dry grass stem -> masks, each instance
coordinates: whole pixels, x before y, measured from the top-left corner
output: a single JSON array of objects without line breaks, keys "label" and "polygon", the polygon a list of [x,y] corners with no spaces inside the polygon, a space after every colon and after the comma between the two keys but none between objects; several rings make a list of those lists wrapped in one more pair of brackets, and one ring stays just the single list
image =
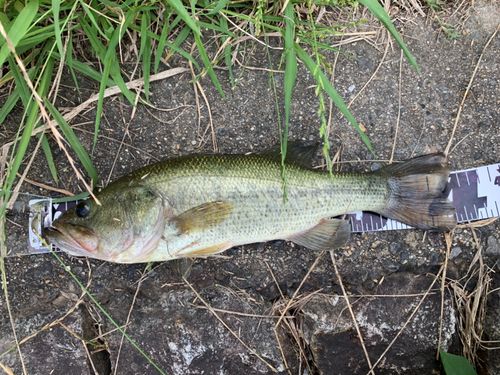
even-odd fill
[{"label": "dry grass stem", "polygon": [[264,363],[274,372],[278,372],[273,366],[252,349],[236,334],[212,308],[200,295],[188,281],[184,276],[182,278],[187,286],[194,292],[196,296],[207,308],[221,323],[225,327],[243,346]]},{"label": "dry grass stem", "polygon": [[437,348],[436,359],[437,360],[439,359],[441,346],[442,334],[442,330],[444,311],[444,297],[445,289],[446,275],[450,254],[454,232],[453,230],[448,233],[444,233],[446,244],[446,250],[445,261],[443,271],[441,278],[441,285],[440,289],[441,293],[440,319],[438,342]]},{"label": "dry grass stem", "polygon": [[29,161],[25,168],[23,173],[20,178],[18,182],[13,190],[13,193],[10,198],[7,204],[7,209],[12,209],[15,202],[17,200],[18,194],[26,176],[34,160],[38,150],[41,144],[42,138],[43,140],[43,136],[44,135],[40,136],[38,141],[33,152]]},{"label": "dry grass stem", "polygon": [[5,365],[0,362],[0,368],[8,375],[14,375],[14,373],[9,367]]},{"label": "dry grass stem", "polygon": [[296,291],[294,293],[291,299],[289,300],[287,305],[283,311],[281,316],[277,323],[276,322],[275,328],[278,327],[287,311],[289,310],[291,304],[293,303],[294,299],[297,295],[304,283],[307,279],[312,271],[316,266],[325,253],[325,251],[322,251],[318,256],[313,264],[308,271],[306,275],[305,275]]},{"label": "dry grass stem", "polygon": [[150,265],[150,263],[148,263],[145,268],[137,284],[137,287],[128,313],[127,318],[125,325],[125,327],[123,330],[121,339],[116,359],[114,366],[114,374],[116,375],[118,370],[118,365],[120,357],[123,344],[125,337],[125,333],[128,326],[130,322],[130,318],[135,304],[136,299],[142,283],[147,277],[146,273]]},{"label": "dry grass stem", "polygon": [[376,76],[377,73],[380,68],[383,64],[387,54],[390,43],[388,39],[382,59],[374,72],[370,78],[365,84],[354,97],[347,106],[349,109],[351,106],[360,94],[362,94],[367,87]]},{"label": "dry grass stem", "polygon": [[484,55],[489,45],[496,35],[500,29],[500,22],[498,26],[491,36],[488,41],[484,47],[482,52],[478,60],[467,87],[462,100],[458,109],[457,114],[450,138],[447,146],[444,152],[447,156],[450,150],[460,117],[465,102],[467,98],[478,69]]},{"label": "dry grass stem", "polygon": [[444,267],[442,266],[424,295],[421,299],[418,304],[415,308],[412,313],[404,324],[403,326],[378,359],[374,364],[372,368],[373,368],[379,364],[383,359],[386,354],[387,353],[403,331],[409,323],[420,307],[425,300],[427,296],[434,286],[439,277],[442,273]]},{"label": "dry grass stem", "polygon": [[338,270],[335,258],[333,251],[330,251],[330,255],[334,268],[336,275],[342,290],[343,295],[350,313],[352,319],[355,326],[356,330],[358,336],[369,367],[370,367],[369,374],[375,375],[374,368],[371,363],[362,334],[359,327],[357,320],[346,292],[344,287],[343,282]]},{"label": "dry grass stem", "polygon": [[[67,196],[74,196],[74,194],[67,190],[63,189],[55,188],[45,184],[35,181],[25,177],[24,181],[32,185],[48,190],[56,192],[63,194]],[[19,177],[23,177],[18,173],[17,176]]]}]

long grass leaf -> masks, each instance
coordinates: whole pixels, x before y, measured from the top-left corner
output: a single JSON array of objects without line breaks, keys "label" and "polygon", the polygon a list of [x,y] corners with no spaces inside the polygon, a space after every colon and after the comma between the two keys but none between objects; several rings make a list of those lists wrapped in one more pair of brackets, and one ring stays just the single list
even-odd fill
[{"label": "long grass leaf", "polygon": [[91,22],[93,30],[99,32],[99,33],[104,39],[109,40],[105,32],[102,31],[93,9],[91,7],[81,0],[80,1],[80,2],[82,6],[85,11],[86,16],[87,15]]},{"label": "long grass leaf", "polygon": [[11,92],[11,93],[5,102],[0,111],[0,124],[2,124],[7,116],[12,110],[15,106],[18,100],[20,99],[19,90],[16,88],[15,90]]},{"label": "long grass leaf", "polygon": [[[231,45],[229,44],[224,47],[224,54],[226,65],[228,68],[229,73],[230,77],[231,87],[235,87],[234,81],[234,77],[232,68],[231,53]],[[221,26],[224,30],[224,34],[222,36],[222,43],[224,44],[228,38],[227,33],[229,30],[227,22],[227,20],[225,17],[221,17]]]},{"label": "long grass leaf", "polygon": [[106,54],[107,51],[104,45],[102,44],[97,36],[96,30],[92,27],[88,23],[80,14],[78,18],[78,19],[86,35],[94,50],[101,59],[102,60]]},{"label": "long grass leaf", "polygon": [[[68,43],[66,54],[66,63],[69,68],[77,91],[80,97],[81,97],[81,92],[79,88],[78,81],[75,72],[74,65],[74,61],[72,51],[73,45],[72,43]],[[69,35],[70,41],[72,38],[72,33],[70,30]]]},{"label": "long grass leaf", "polygon": [[27,108],[30,102],[31,94],[29,89],[25,81],[17,64],[11,54],[10,56],[6,57],[10,67],[10,71],[12,72],[16,85],[16,89],[17,89],[21,99],[24,107]]},{"label": "long grass leaf", "polygon": [[302,49],[298,43],[294,43],[295,49],[298,58],[304,63],[307,68],[313,75],[316,80],[321,79],[325,91],[343,114],[350,122],[358,132],[365,144],[375,157],[375,154],[368,138],[359,126],[345,104],[342,98],[335,89],[334,89],[329,80],[319,68],[312,58]]},{"label": "long grass leaf", "polygon": [[58,181],[57,169],[55,165],[51,149],[46,136],[43,132],[37,136],[42,137],[41,145],[45,155],[51,175],[57,185]]},{"label": "long grass leaf", "polygon": [[283,163],[286,155],[290,113],[292,92],[294,87],[297,74],[297,59],[294,47],[295,33],[295,16],[292,2],[289,1],[285,9],[285,23],[286,27],[285,38],[285,51],[284,51],[286,62],[284,78],[284,93],[285,97],[284,101],[285,107],[285,129],[284,134],[279,136],[283,136],[281,144],[282,146],[282,155]]},{"label": "long grass leaf", "polygon": [[100,83],[100,87],[98,100],[96,112],[96,117],[94,135],[93,150],[94,150],[97,142],[97,138],[100,124],[101,117],[104,98],[104,93],[107,86],[107,81],[110,73],[111,65],[111,56],[108,61],[104,62],[104,69],[102,79]]},{"label": "long grass leaf", "polygon": [[415,68],[420,76],[421,73],[414,58],[404,43],[402,39],[393,25],[389,17],[383,8],[377,0],[359,0],[358,2],[367,7],[374,16],[381,21],[383,25],[387,28],[392,35],[400,45],[408,59]]},{"label": "long grass leaf", "polygon": [[[87,65],[77,60],[72,60],[72,64],[73,68],[83,74],[99,82],[102,80],[102,74],[99,72],[91,68]],[[107,83],[108,87],[115,86],[116,86],[116,83],[110,78],[108,78]],[[52,52],[52,56],[58,60],[60,60],[60,55],[56,52]]]},{"label": "long grass leaf", "polygon": [[55,34],[54,32],[54,34],[58,48],[60,54],[63,55],[63,47],[59,22],[60,2],[60,0],[52,0],[52,9],[54,20],[54,24],[53,22]]},{"label": "long grass leaf", "polygon": [[[28,2],[24,8],[19,14],[13,22],[7,35],[15,48],[18,43],[23,37],[26,33],[38,11],[38,0],[33,0]],[[0,51],[0,67],[4,64],[5,60],[10,53],[9,47],[5,41]]]},{"label": "long grass leaf", "polygon": [[193,30],[194,34],[200,36],[201,34],[200,30],[199,29],[194,21],[186,10],[183,4],[180,0],[166,0],[167,2],[175,11],[189,27]]},{"label": "long grass leaf", "polygon": [[155,75],[158,71],[158,69],[165,46],[169,28],[168,23],[172,14],[172,13],[169,8],[169,10],[164,11],[163,15],[164,15],[165,22],[164,22],[162,30],[158,43],[157,50],[155,56],[154,65],[154,69]]},{"label": "long grass leaf", "polygon": [[[52,76],[54,67],[54,58],[49,58],[45,65],[45,69],[41,78],[38,90],[38,94],[43,98],[47,95],[52,80]],[[41,143],[48,165],[49,169],[54,180],[57,185],[58,181],[57,170],[54,161],[52,153],[46,136],[42,133],[40,136],[42,137]]]},{"label": "long grass leaf", "polygon": [[143,70],[144,88],[145,94],[145,98],[149,103],[149,81],[151,65],[151,40],[147,33],[147,30],[150,23],[150,19],[149,12],[145,11],[147,12],[143,12],[141,24],[141,44],[139,58],[140,58],[142,54]]},{"label": "long grass leaf", "polygon": [[222,88],[215,74],[211,63],[209,59],[203,44],[199,35],[198,34],[194,34],[195,41],[197,45],[200,55],[209,75],[217,89],[218,89],[222,97],[225,98]]},{"label": "long grass leaf", "polygon": [[213,10],[206,14],[209,15],[213,15],[218,14],[220,10],[221,10],[225,7],[228,2],[228,0],[219,0],[217,3],[217,4]]},{"label": "long grass leaf", "polygon": [[93,182],[93,186],[96,186],[98,179],[98,175],[94,167],[88,154],[83,147],[70,126],[59,112],[49,101],[45,99],[44,102],[45,105],[55,120],[58,124],[62,132],[77,155]]}]

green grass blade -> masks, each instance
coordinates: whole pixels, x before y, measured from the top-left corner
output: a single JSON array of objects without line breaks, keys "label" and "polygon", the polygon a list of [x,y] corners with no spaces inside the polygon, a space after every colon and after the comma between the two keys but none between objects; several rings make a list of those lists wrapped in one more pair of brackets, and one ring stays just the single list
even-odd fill
[{"label": "green grass blade", "polygon": [[155,75],[158,71],[159,64],[165,48],[167,35],[168,35],[168,29],[169,31],[168,23],[172,14],[172,12],[168,10],[167,10],[162,14],[164,14],[164,18],[165,20],[160,37],[158,44],[154,62],[154,69]]},{"label": "green grass blade", "polygon": [[63,55],[63,45],[61,37],[61,32],[59,23],[60,1],[61,0],[52,0],[52,10],[54,18],[54,28],[56,41],[58,48],[60,54]]},{"label": "green grass blade", "polygon": [[189,27],[193,30],[194,34],[200,36],[201,34],[200,30],[199,29],[194,21],[186,10],[183,4],[180,0],[166,0],[166,1],[175,11]]},{"label": "green grass blade", "polygon": [[[46,96],[48,91],[50,87],[54,65],[54,59],[50,57],[45,65],[45,69],[41,78],[38,90],[38,94],[43,98]],[[44,134],[41,134],[42,139],[41,144],[52,176],[57,185],[58,181],[57,170],[55,166],[52,153],[47,138]]]},{"label": "green grass blade", "polygon": [[109,65],[109,73],[113,79],[123,95],[128,99],[131,104],[135,107],[135,98],[136,94],[135,94],[127,88],[126,84],[122,77],[120,67],[116,53],[114,50],[111,56],[111,59],[105,62],[105,70],[107,65]]},{"label": "green grass blade", "polygon": [[42,138],[41,144],[49,167],[49,169],[54,180],[57,185],[58,181],[57,170],[56,168],[50,146],[46,136],[43,132],[39,137],[41,136]]},{"label": "green grass blade", "polygon": [[408,59],[415,68],[420,76],[421,73],[414,58],[409,51],[393,25],[389,17],[383,8],[379,3],[378,0],[360,0],[358,2],[367,7],[374,16],[381,21],[383,25],[387,28],[392,35],[400,45]]},{"label": "green grass blade", "polygon": [[151,40],[147,33],[148,26],[150,25],[150,19],[149,12],[143,12],[141,24],[141,45],[140,49],[139,58],[142,56],[143,67],[143,71],[144,87],[146,101],[149,102],[149,82],[151,63]]},{"label": "green grass blade", "polygon": [[100,87],[96,113],[95,130],[94,135],[93,150],[95,149],[100,123],[103,105],[104,95],[105,90],[107,86],[107,81],[110,73],[111,65],[111,56],[108,61],[105,62],[103,75],[100,83]]},{"label": "green grass blade", "polygon": [[200,55],[209,75],[217,89],[218,89],[222,97],[225,98],[222,88],[215,74],[212,66],[207,54],[200,37],[198,34],[194,34],[195,41],[197,45]]},{"label": "green grass blade", "polygon": [[91,22],[93,30],[99,32],[99,33],[104,39],[108,40],[106,33],[102,31],[93,9],[91,7],[81,0],[80,1],[80,2],[82,6],[85,11],[86,16],[87,15]]},{"label": "green grass blade", "polygon": [[24,107],[27,108],[29,104],[31,99],[31,95],[30,91],[22,74],[19,68],[12,55],[9,55],[7,58],[10,68],[11,73],[12,72],[16,85],[16,89],[17,89],[21,99]]},{"label": "green grass blade", "polygon": [[[77,60],[72,60],[72,64],[73,68],[83,74],[99,82],[102,80],[102,74],[99,72],[91,68],[87,65]],[[110,78],[108,78],[107,83],[108,87],[114,86],[117,84]],[[57,52],[53,52],[51,56],[55,58],[60,61],[60,56]]]},{"label": "green grass blade", "polygon": [[[228,45],[224,47],[224,52],[226,65],[228,68],[229,73],[230,77],[231,87],[235,87],[231,58],[231,45]],[[220,22],[224,32],[222,36],[222,43],[225,43],[228,38],[227,36],[226,36],[229,31],[227,20],[225,17],[221,17],[221,21]]]},{"label": "green grass blade", "polygon": [[106,54],[107,50],[103,44],[102,44],[97,35],[96,29],[89,24],[80,14],[78,19],[81,26],[82,26],[83,30],[92,46],[94,50],[101,59],[102,60]]},{"label": "green grass blade", "polygon": [[295,43],[295,50],[298,58],[304,63],[307,68],[313,75],[316,80],[321,79],[325,91],[343,114],[357,130],[365,144],[375,157],[375,154],[368,138],[359,126],[345,104],[342,98],[335,89],[334,89],[329,80],[319,68],[312,58],[301,48],[299,44]]},{"label": "green grass blade", "polygon": [[292,2],[289,2],[285,10],[285,23],[286,27],[285,36],[285,56],[286,62],[284,78],[284,93],[285,97],[284,101],[285,107],[285,131],[282,140],[282,158],[284,163],[287,148],[286,147],[288,136],[289,123],[292,91],[294,87],[297,74],[297,59],[294,47],[295,33],[295,16]]},{"label": "green grass blade", "polygon": [[478,375],[470,363],[467,359],[461,356],[454,355],[440,350],[440,356],[446,375]]},{"label": "green grass blade", "polygon": [[59,112],[48,100],[44,100],[45,105],[55,120],[58,124],[62,132],[77,155],[93,182],[93,186],[96,186],[98,179],[98,175],[92,163],[88,154],[85,150],[76,136],[72,129]]},{"label": "green grass blade", "polygon": [[[75,86],[80,97],[81,99],[81,94],[75,72],[73,55],[72,54],[72,49],[73,45],[72,43],[68,43],[66,54],[66,63],[70,70]],[[71,41],[72,38],[72,33],[70,30],[69,37]]]},{"label": "green grass blade", "polygon": [[[14,21],[7,35],[15,48],[19,42],[23,37],[26,33],[37,13],[38,9],[38,0],[33,0],[28,2],[24,8],[19,14]],[[0,50],[0,66],[2,66],[10,52],[9,46],[5,42]]]},{"label": "green grass blade", "polygon": [[12,110],[15,106],[19,99],[20,99],[19,90],[16,88],[8,97],[0,111],[0,124],[2,124],[7,116]]},{"label": "green grass blade", "polygon": [[218,14],[220,10],[221,10],[225,7],[228,2],[228,0],[219,0],[217,4],[213,10],[206,14],[209,15],[213,15]]}]

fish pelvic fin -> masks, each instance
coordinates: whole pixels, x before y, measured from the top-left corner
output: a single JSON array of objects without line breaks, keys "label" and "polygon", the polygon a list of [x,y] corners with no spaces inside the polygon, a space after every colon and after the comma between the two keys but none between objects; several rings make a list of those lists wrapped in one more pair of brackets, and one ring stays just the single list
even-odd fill
[{"label": "fish pelvic fin", "polygon": [[380,213],[387,217],[420,229],[435,230],[450,230],[456,226],[456,218],[450,215],[455,215],[455,208],[448,199],[444,191],[447,183],[450,171],[447,159],[443,153],[436,153],[417,157],[400,164],[392,164],[372,173],[387,176],[389,195],[384,211]]},{"label": "fish pelvic fin", "polygon": [[288,239],[297,244],[316,251],[333,250],[344,246],[348,240],[350,235],[351,229],[348,221],[336,219],[322,219],[319,224],[318,224],[309,230],[303,233],[291,237]]}]

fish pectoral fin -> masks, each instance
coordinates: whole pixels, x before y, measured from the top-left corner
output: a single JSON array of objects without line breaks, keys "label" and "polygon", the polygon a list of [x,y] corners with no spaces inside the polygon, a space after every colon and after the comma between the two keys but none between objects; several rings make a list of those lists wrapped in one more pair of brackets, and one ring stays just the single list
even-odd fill
[{"label": "fish pectoral fin", "polygon": [[190,209],[170,220],[178,229],[180,234],[187,233],[195,233],[204,231],[216,227],[225,221],[229,216],[233,209],[233,205],[229,202],[225,201],[213,201]]},{"label": "fish pectoral fin", "polygon": [[217,254],[230,248],[233,246],[233,242],[229,241],[224,243],[212,246],[205,248],[196,250],[192,252],[187,252],[183,255],[187,257],[207,256]]},{"label": "fish pectoral fin", "polygon": [[348,240],[350,235],[351,229],[348,221],[336,219],[322,219],[319,224],[315,226],[306,232],[289,238],[292,242],[310,249],[318,251],[333,250],[344,246]]}]

